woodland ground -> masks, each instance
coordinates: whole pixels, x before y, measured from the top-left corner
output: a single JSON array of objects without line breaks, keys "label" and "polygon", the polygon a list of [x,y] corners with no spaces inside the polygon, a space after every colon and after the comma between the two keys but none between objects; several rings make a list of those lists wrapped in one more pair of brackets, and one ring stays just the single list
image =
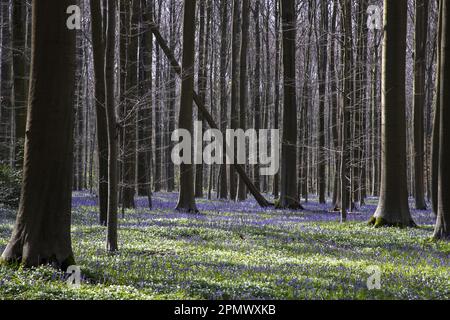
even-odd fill
[{"label": "woodland ground", "polygon": [[[316,199],[304,205],[306,210],[301,212],[279,211],[273,209],[261,210],[252,199],[242,203],[198,200],[201,215],[183,214],[174,211],[177,194],[156,193],[153,197],[153,210],[148,210],[145,198],[137,199],[137,210],[127,210],[120,221],[119,242],[120,252],[110,256],[105,250],[106,229],[97,225],[98,208],[96,198],[86,193],[74,193],[72,237],[75,256],[82,273],[82,286],[78,289],[67,287],[63,275],[48,267],[27,270],[0,266],[0,299],[450,299],[450,243],[428,241],[433,232],[434,216],[428,211],[413,211],[414,220],[421,227],[412,229],[400,229],[392,228],[374,229],[365,224],[376,208],[376,199],[372,199],[358,212],[350,214],[349,223],[339,224],[339,214],[326,212],[330,206],[317,205]],[[13,226],[15,211],[0,209],[0,252],[5,248]],[[368,266],[378,266],[381,270],[381,290],[370,290],[366,286]]]}]

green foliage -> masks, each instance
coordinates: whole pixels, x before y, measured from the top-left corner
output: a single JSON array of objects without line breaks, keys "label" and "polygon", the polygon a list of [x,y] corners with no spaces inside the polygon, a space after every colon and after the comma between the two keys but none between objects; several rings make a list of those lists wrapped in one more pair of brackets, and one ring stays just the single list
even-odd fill
[{"label": "green foliage", "polygon": [[[362,222],[350,222],[343,224],[336,221],[321,222],[305,220],[311,213],[297,212],[285,213],[275,210],[256,213],[204,211],[202,215],[188,217],[168,209],[149,210],[145,209],[129,210],[121,222],[119,252],[113,256],[104,249],[105,229],[96,225],[98,212],[94,204],[74,207],[72,233],[74,253],[83,278],[81,288],[75,289],[67,286],[61,273],[48,267],[29,269],[0,266],[0,297],[4,299],[450,299],[450,286],[449,243],[428,241],[433,227],[429,225],[419,228],[374,228]],[[378,266],[381,271],[381,289],[367,290],[368,266]],[[6,246],[14,221],[12,217],[0,222],[0,250]],[[155,203],[163,201],[155,195]]]}]

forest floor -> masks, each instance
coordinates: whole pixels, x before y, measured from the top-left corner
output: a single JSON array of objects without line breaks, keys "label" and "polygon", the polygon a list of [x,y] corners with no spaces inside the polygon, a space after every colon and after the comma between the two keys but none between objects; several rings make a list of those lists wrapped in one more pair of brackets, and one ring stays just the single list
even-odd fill
[{"label": "forest floor", "polygon": [[[327,212],[330,206],[318,205],[315,199],[304,205],[306,210],[299,212],[260,209],[254,200],[238,203],[197,200],[201,214],[182,214],[173,210],[177,199],[177,194],[157,193],[153,195],[153,208],[148,210],[146,198],[137,199],[137,210],[125,210],[124,218],[120,219],[119,242],[120,251],[112,256],[105,251],[106,228],[97,225],[98,211],[96,198],[86,193],[74,193],[72,237],[76,262],[81,267],[82,283],[80,288],[70,288],[64,280],[64,275],[47,266],[29,270],[0,266],[0,299],[450,299],[450,243],[429,241],[433,231],[434,217],[429,211],[413,211],[414,220],[420,227],[412,229],[383,228],[374,229],[366,224],[376,207],[376,199],[372,199],[358,212],[350,214],[348,223],[339,224],[339,214]],[[5,248],[14,222],[15,211],[0,209],[0,252]],[[367,289],[367,280],[371,274],[368,268],[374,266],[380,269],[381,289]]]}]

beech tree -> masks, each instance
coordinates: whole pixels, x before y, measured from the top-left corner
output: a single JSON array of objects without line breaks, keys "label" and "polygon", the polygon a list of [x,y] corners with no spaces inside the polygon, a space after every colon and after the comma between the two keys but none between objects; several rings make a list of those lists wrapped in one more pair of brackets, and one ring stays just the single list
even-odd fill
[{"label": "beech tree", "polygon": [[27,84],[25,47],[26,24],[25,11],[26,3],[22,0],[12,0],[12,25],[13,65],[13,75],[14,93],[13,97],[15,133],[15,161],[17,167],[21,167],[23,163],[19,163],[17,158],[20,151],[21,143],[25,137],[26,117]]},{"label": "beech tree", "polygon": [[118,250],[117,237],[117,229],[118,191],[118,166],[117,162],[118,158],[118,143],[117,120],[115,105],[115,79],[114,75],[116,35],[116,1],[108,1],[107,8],[106,29],[104,78],[105,76],[105,104],[107,119],[108,151],[108,199],[107,222],[107,250],[113,252]]},{"label": "beech tree", "polygon": [[441,78],[439,91],[440,99],[440,121],[439,144],[439,158],[438,181],[438,199],[437,218],[436,225],[433,237],[436,239],[443,239],[450,240],[450,92],[448,89],[450,86],[450,4],[446,1],[441,1],[440,11],[441,19],[441,34],[439,46],[440,54],[440,63],[438,66]]},{"label": "beech tree", "polygon": [[295,73],[296,67],[295,56],[296,50],[295,45],[296,33],[295,2],[290,0],[281,0],[282,25],[283,39],[283,85],[284,91],[283,114],[283,127],[281,169],[281,192],[278,206],[282,208],[297,209],[301,208],[298,198],[297,191],[297,177],[293,173],[297,172],[297,118],[296,95],[296,77]]},{"label": "beech tree", "polygon": [[405,96],[406,37],[407,15],[407,0],[384,0],[384,31],[382,77],[382,126],[381,143],[382,147],[381,158],[381,178],[380,197],[378,207],[370,222],[376,227],[385,225],[396,226],[413,226],[414,224],[409,210],[408,199],[406,165],[406,122],[405,109],[406,105]]},{"label": "beech tree", "polygon": [[101,225],[106,225],[107,219],[108,195],[108,142],[106,118],[105,99],[104,57],[105,39],[105,35],[103,25],[101,2],[96,0],[90,0],[91,12],[92,33],[93,45],[93,57],[95,80],[95,103],[96,115],[97,137],[97,150],[99,174],[98,175],[99,215],[99,221]]},{"label": "beech tree", "polygon": [[[196,0],[184,0],[183,27],[183,43],[182,66],[182,80],[180,101],[179,124],[179,128],[187,130],[193,137],[193,100],[194,78],[195,41],[193,39],[195,32],[195,18]],[[198,212],[195,202],[194,191],[194,179],[193,164],[182,163],[180,166],[180,189],[178,202],[176,208],[178,210],[188,212]]]},{"label": "beech tree", "polygon": [[61,0],[56,2],[44,1],[33,1],[32,6],[33,15],[32,30],[32,48],[28,106],[28,117],[26,129],[23,182],[20,204],[12,236],[2,256],[2,260],[9,262],[18,262],[28,267],[49,264],[64,269],[74,263],[71,241],[70,227],[71,223],[71,206],[73,147],[73,103],[75,79],[75,31],[66,28],[66,11],[69,6],[75,4],[75,0]]},{"label": "beech tree", "polygon": [[424,160],[425,156],[424,137],[424,116],[425,96],[426,86],[425,82],[426,62],[426,52],[428,21],[428,6],[429,4],[427,0],[415,0],[415,18],[414,69],[413,115],[414,137],[414,169],[415,183],[414,185],[416,209],[422,210],[426,210],[425,195],[424,172]]}]

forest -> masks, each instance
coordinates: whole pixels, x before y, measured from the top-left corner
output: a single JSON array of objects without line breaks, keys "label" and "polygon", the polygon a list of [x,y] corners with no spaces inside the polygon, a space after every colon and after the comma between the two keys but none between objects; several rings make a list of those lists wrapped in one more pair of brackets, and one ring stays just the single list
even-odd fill
[{"label": "forest", "polygon": [[344,300],[450,300],[450,1],[441,0],[0,0],[0,300]]}]

